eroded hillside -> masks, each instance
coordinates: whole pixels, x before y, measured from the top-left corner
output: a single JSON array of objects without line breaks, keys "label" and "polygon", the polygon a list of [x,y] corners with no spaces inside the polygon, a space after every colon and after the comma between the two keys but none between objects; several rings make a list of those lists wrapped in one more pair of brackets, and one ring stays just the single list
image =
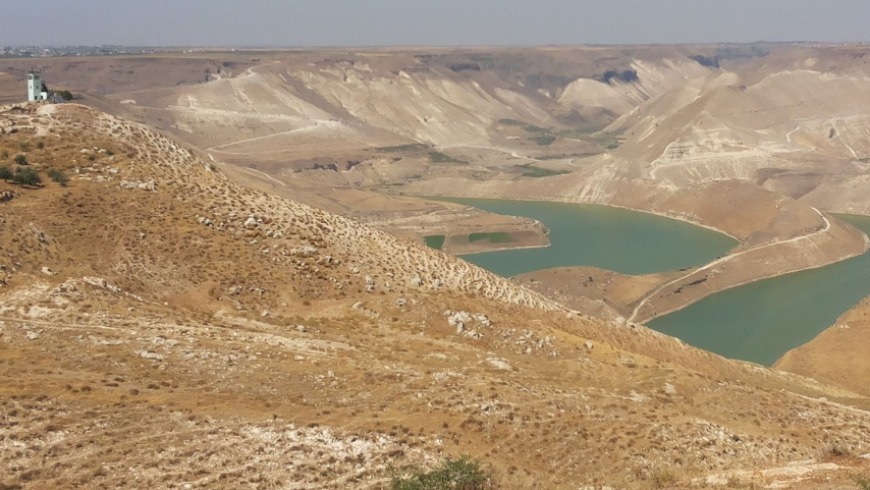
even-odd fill
[{"label": "eroded hillside", "polygon": [[708,354],[634,324],[612,324],[586,317],[456,259],[297,202],[241,187],[225,177],[223,169],[147,128],[76,105],[2,107],[0,149],[9,155],[0,163],[14,175],[31,168],[44,180],[39,186],[0,182],[0,414],[0,483],[8,487],[343,488],[385,486],[394,470],[433,465],[446,456],[467,453],[488,463],[505,488],[574,488],[583,484],[632,488],[767,484],[836,488],[868,468],[870,402],[860,394]]}]

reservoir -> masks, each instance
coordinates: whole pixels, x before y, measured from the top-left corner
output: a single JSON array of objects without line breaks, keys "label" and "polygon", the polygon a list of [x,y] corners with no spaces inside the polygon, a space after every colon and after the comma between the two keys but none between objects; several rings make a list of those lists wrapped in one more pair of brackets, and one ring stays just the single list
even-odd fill
[{"label": "reservoir", "polygon": [[[870,251],[860,256],[817,269],[798,272],[764,280],[717,293],[676,312],[655,319],[646,324],[651,328],[679,338],[690,344],[730,357],[771,365],[787,351],[811,340],[822,331],[835,323],[836,319],[870,293]],[[870,216],[836,215],[866,233],[870,233]]]},{"label": "reservoir", "polygon": [[464,255],[463,259],[505,277],[553,267],[590,266],[633,275],[666,271],[701,265],[715,259],[737,245],[737,241],[726,235],[681,221],[641,212],[606,206],[585,204],[477,199],[451,199],[447,200],[499,214],[529,217],[542,222],[549,231],[550,247],[508,250]]},{"label": "reservoir", "polygon": [[[809,341],[826,328],[834,324],[839,316],[870,294],[870,251],[860,256],[820,268],[783,275],[716,293],[683,309],[647,322],[649,327],[699,347],[727,357],[771,365],[787,351]],[[551,247],[503,251],[466,255],[461,258],[505,277],[551,267],[591,266],[634,275],[672,270],[704,264],[724,254],[737,243],[732,238],[694,225],[645,213],[604,206],[560,203],[471,199],[448,199],[455,202],[500,214],[530,217],[541,221],[550,231]],[[836,215],[841,219],[870,234],[870,216]]]}]

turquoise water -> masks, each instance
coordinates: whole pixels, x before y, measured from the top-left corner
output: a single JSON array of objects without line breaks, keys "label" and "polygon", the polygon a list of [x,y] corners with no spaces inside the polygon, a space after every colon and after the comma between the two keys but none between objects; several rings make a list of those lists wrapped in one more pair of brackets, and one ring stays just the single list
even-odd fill
[{"label": "turquoise water", "polygon": [[[793,273],[752,283],[712,295],[679,311],[652,320],[646,325],[659,331],[679,338],[690,344],[730,357],[770,365],[789,350],[809,341],[826,328],[834,324],[839,316],[870,294],[870,252],[857,257],[817,269]],[[870,234],[870,217],[838,215],[840,219],[846,221]]]},{"label": "turquoise water", "polygon": [[672,270],[704,264],[724,254],[738,243],[734,239],[711,230],[680,221],[640,212],[605,206],[580,204],[476,199],[450,199],[448,200],[499,214],[529,217],[541,221],[549,230],[550,247],[489,252],[461,256],[466,260],[505,277],[546,268],[569,266],[591,266],[628,274],[642,274]]},{"label": "turquoise water", "polygon": [[[870,251],[860,256],[818,269],[799,272],[756,282],[714,294],[681,310],[652,320],[647,326],[702,348],[729,357],[770,365],[789,350],[807,342],[835,322],[839,316],[870,294]],[[465,255],[464,259],[505,277],[546,268],[579,265],[592,266],[628,274],[641,274],[672,270],[704,264],[724,254],[737,243],[732,238],[687,223],[638,212],[602,206],[555,203],[470,199],[449,200],[500,214],[523,216],[539,219],[549,229],[552,246],[547,248],[514,250]],[[870,234],[870,216],[837,215],[842,219]]]}]

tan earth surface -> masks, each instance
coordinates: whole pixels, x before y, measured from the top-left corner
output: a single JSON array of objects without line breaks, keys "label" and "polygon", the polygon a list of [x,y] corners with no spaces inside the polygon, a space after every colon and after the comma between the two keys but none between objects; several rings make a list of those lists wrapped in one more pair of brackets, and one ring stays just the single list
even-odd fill
[{"label": "tan earth surface", "polygon": [[[146,128],[75,105],[29,106],[2,109],[0,147],[14,152],[25,144],[29,169],[62,171],[70,178],[67,187],[47,179],[43,187],[2,186],[13,196],[0,207],[0,254],[4,276],[0,290],[2,397],[2,483],[8,487],[280,486],[315,487],[379,486],[407,466],[432,465],[446,455],[469,454],[488,462],[504,487],[576,488],[577,484],[641,488],[653,486],[683,487],[775,481],[801,485],[813,478],[844,483],[867,464],[860,456],[870,452],[870,401],[857,393],[705,353],[640,326],[620,326],[584,316],[454,258],[308,206],[240,186],[225,178],[223,170]],[[772,470],[802,466],[798,472]]]},{"label": "tan earth surface", "polygon": [[[864,46],[749,45],[610,48],[335,50],[268,51],[74,59],[0,60],[0,100],[17,101],[27,70],[41,69],[51,86],[83,94],[82,101],[125,120],[76,105],[9,105],[0,107],[0,167],[37,169],[44,185],[24,187],[0,179],[0,469],[4,487],[379,487],[410,467],[431,467],[449,455],[469,454],[486,462],[506,488],[677,488],[702,487],[855,488],[855,475],[868,474],[870,428],[864,363],[831,359],[862,356],[866,335],[859,306],[813,342],[787,355],[778,366],[820,381],[716,357],[646,329],[638,323],[727,287],[852,256],[867,249],[867,237],[827,213],[867,212],[869,79]],[[448,251],[469,253],[468,233],[506,231],[530,246],[547,244],[541,224],[416,197],[441,195],[591,202],[651,211],[718,229],[741,241],[731,254],[694,270],[635,278],[587,269],[540,271],[510,282],[421,245],[424,236],[444,234]],[[66,187],[48,178],[50,168],[70,178]],[[27,166],[12,163],[16,154],[26,155]]]}]

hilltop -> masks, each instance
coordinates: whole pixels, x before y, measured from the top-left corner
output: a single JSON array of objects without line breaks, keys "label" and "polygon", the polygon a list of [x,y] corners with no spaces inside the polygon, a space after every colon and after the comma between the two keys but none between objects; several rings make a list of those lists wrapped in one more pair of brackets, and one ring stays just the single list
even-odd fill
[{"label": "hilltop", "polygon": [[[0,166],[34,169],[43,181],[39,187],[0,182],[0,375],[6,380],[0,387],[0,484],[13,488],[126,487],[220,488],[255,487],[318,488],[376,487],[388,483],[392,471],[436,465],[444,456],[466,454],[486,462],[505,488],[576,488],[579,484],[630,488],[744,485],[760,483],[835,488],[868,468],[870,419],[867,395],[706,353],[632,323],[611,323],[582,314],[447,255],[316,208],[234,183],[230,167],[212,161],[147,127],[75,104],[6,106],[0,109],[0,150],[10,155]],[[11,162],[18,153],[26,156],[26,166]]]}]

